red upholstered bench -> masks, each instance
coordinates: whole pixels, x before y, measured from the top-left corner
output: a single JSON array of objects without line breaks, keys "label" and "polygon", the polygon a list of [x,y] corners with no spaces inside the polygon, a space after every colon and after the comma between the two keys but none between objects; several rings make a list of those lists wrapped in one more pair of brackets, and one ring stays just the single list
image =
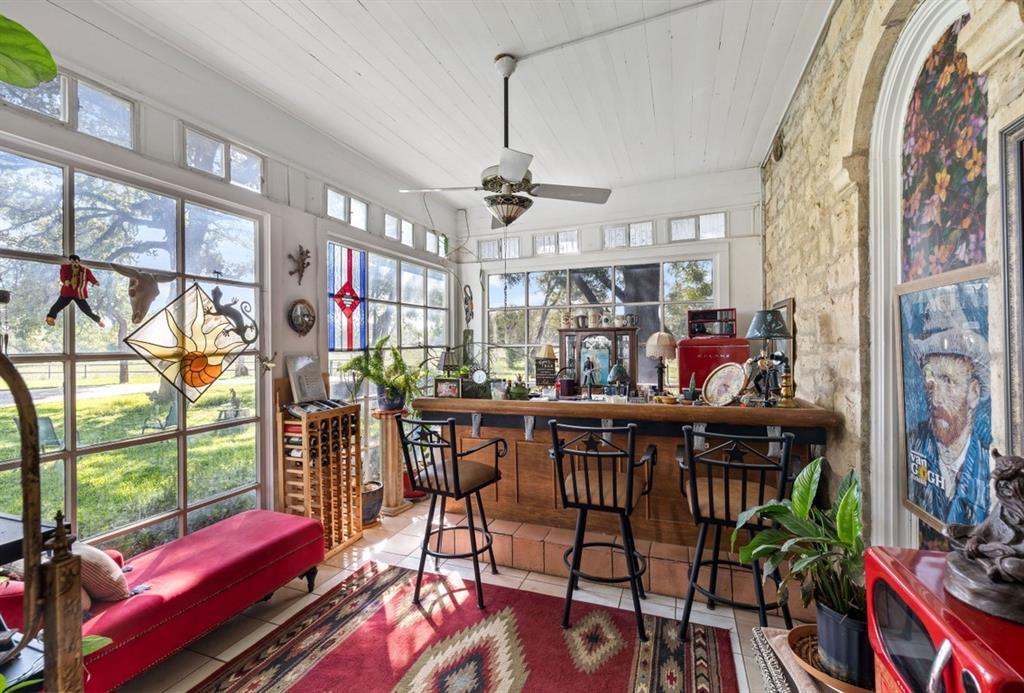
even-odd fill
[{"label": "red upholstered bench", "polygon": [[86,658],[86,691],[105,691],[118,687],[297,577],[305,575],[311,592],[317,566],[324,558],[323,528],[318,520],[263,510],[251,510],[226,519],[167,544],[138,555],[127,561],[133,570],[125,575],[131,588],[148,583],[150,589],[119,602],[94,602],[91,617],[83,626],[83,633],[109,636],[114,643]]}]

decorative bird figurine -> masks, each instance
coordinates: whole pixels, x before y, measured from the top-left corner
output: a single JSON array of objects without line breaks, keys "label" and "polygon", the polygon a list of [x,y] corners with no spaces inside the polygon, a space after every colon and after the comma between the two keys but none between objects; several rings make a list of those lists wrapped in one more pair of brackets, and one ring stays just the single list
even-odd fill
[{"label": "decorative bird figurine", "polygon": [[259,357],[259,362],[264,371],[267,372],[271,371],[276,365],[275,360],[277,356],[277,352],[275,352],[268,358],[261,355]]}]

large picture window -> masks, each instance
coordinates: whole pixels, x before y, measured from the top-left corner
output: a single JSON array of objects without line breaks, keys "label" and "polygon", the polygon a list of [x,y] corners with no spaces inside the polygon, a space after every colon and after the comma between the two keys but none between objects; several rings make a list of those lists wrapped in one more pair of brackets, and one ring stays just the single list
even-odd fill
[{"label": "large picture window", "polygon": [[[9,355],[31,389],[39,418],[43,474],[43,510],[47,519],[62,507],[79,537],[124,551],[129,556],[256,504],[260,495],[259,451],[257,435],[259,388],[256,347],[242,354],[198,402],[187,405],[183,397],[122,342],[134,328],[127,277],[120,273],[135,268],[157,272],[160,293],[149,310],[152,316],[194,281],[210,292],[217,285],[227,300],[247,301],[259,315],[258,223],[255,219],[72,166],[40,161],[14,152],[0,150],[0,287],[11,291],[6,327],[10,340]],[[106,321],[103,328],[86,318],[73,303],[60,314],[52,328],[43,321],[47,308],[56,300],[60,265],[71,251],[79,255],[100,283],[89,290],[89,304]],[[20,513],[21,499],[16,412],[10,392],[0,388],[0,512]]]},{"label": "large picture window", "polygon": [[364,476],[368,479],[379,478],[379,422],[370,415],[376,407],[376,391],[366,384],[359,392],[353,390],[351,379],[338,373],[340,366],[384,337],[390,337],[389,344],[399,347],[405,360],[414,365],[435,358],[448,342],[449,309],[448,292],[448,273],[444,270],[397,258],[356,249],[328,241],[328,289],[327,304],[329,367],[333,397],[362,403],[364,431]]},{"label": "large picture window", "polygon": [[[493,378],[514,378],[518,373],[533,379],[533,355],[542,344],[549,343],[558,348],[558,333],[562,312],[585,313],[593,309],[608,310],[616,315],[633,314],[638,315],[638,342],[641,347],[653,332],[666,329],[678,337],[685,336],[687,310],[711,307],[716,297],[713,259],[699,258],[668,262],[496,274],[488,275],[488,368]],[[656,372],[653,361],[641,357],[638,361],[638,381],[644,385],[656,382]],[[669,376],[674,377],[675,362],[670,362]]]}]

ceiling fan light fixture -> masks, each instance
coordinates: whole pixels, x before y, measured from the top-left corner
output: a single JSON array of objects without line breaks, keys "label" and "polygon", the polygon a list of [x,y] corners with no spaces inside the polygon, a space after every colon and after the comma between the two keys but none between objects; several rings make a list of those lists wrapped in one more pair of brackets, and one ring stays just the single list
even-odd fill
[{"label": "ceiling fan light fixture", "polygon": [[485,205],[494,217],[505,226],[510,225],[532,206],[533,200],[525,196],[509,194],[490,195],[484,198]]}]

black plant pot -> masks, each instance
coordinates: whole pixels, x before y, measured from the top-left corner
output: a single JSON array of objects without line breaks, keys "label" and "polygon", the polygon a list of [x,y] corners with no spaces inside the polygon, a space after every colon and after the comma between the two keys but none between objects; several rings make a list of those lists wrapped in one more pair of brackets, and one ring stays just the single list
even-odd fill
[{"label": "black plant pot", "polygon": [[369,524],[376,520],[381,510],[383,499],[383,486],[381,482],[377,481],[371,481],[363,484],[362,491],[362,521],[364,525]]},{"label": "black plant pot", "polygon": [[405,402],[404,394],[399,394],[393,397],[388,397],[385,386],[377,385],[377,392],[378,406],[380,410],[389,411],[398,411],[404,408]]},{"label": "black plant pot", "polygon": [[874,654],[869,641],[867,622],[839,614],[820,602],[816,600],[818,648],[822,666],[826,672],[836,678],[869,690],[874,690]]}]

